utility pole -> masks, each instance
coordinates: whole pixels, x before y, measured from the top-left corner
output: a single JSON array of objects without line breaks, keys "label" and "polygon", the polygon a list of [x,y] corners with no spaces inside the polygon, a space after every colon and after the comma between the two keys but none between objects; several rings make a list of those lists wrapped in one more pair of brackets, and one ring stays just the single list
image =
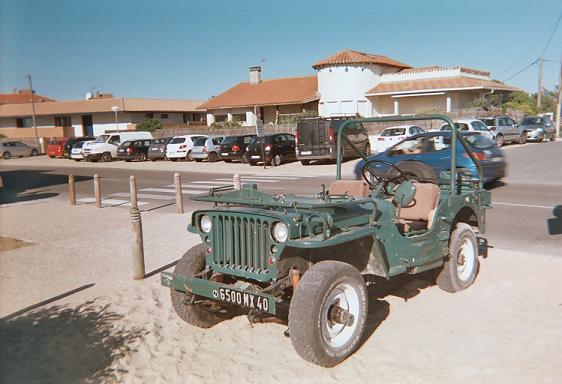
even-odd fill
[{"label": "utility pole", "polygon": [[561,114],[562,92],[562,56],[561,54],[560,68],[560,72],[558,84],[558,96],[557,100],[556,117],[556,136],[559,140],[560,138],[560,132],[561,120],[560,122]]},{"label": "utility pole", "polygon": [[38,133],[36,122],[35,107],[34,98],[34,94],[32,84],[32,80],[31,75],[27,75],[31,97],[32,115],[32,119],[34,130],[36,142],[36,145],[39,151],[41,151],[41,148]]},{"label": "utility pole", "polygon": [[537,113],[540,112],[541,102],[543,83],[543,61],[542,55],[539,59],[539,72],[538,83],[537,104]]}]

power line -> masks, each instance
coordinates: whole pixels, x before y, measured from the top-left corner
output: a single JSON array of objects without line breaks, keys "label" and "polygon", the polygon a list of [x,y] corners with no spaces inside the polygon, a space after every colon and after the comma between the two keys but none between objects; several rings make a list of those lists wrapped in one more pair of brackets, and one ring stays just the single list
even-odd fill
[{"label": "power line", "polygon": [[541,57],[542,58],[550,43],[557,29],[561,19],[562,19],[562,13],[561,13],[557,20],[554,28],[544,48],[539,57]]},{"label": "power line", "polygon": [[522,73],[523,72],[530,68],[534,65],[540,60],[538,59],[536,59],[530,64],[519,71],[513,75],[503,80],[503,82],[506,82]]}]

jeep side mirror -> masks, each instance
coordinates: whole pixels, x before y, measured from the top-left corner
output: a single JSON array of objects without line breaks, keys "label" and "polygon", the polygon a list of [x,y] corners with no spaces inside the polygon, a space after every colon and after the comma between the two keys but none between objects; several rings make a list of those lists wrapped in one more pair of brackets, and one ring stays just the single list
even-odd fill
[{"label": "jeep side mirror", "polygon": [[396,189],[394,193],[394,200],[397,205],[401,208],[407,207],[411,204],[414,199],[416,188],[412,182],[408,180],[400,184]]}]

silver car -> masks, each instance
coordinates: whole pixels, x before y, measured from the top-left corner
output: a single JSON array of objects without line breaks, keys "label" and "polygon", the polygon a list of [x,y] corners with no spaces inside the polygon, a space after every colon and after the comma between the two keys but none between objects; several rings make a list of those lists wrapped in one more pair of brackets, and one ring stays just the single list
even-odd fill
[{"label": "silver car", "polygon": [[555,134],[554,125],[552,121],[547,117],[543,116],[529,116],[524,118],[521,122],[521,127],[526,131],[527,135],[527,140],[532,141],[539,141],[537,142],[545,141],[549,139],[554,142],[555,138]]},{"label": "silver car", "polygon": [[192,149],[192,157],[195,161],[200,162],[206,159],[210,162],[214,162],[220,159],[219,155],[220,151],[220,144],[224,137],[206,137],[194,140],[194,145]]},{"label": "silver car", "polygon": [[36,147],[30,146],[20,141],[2,141],[0,144],[0,153],[2,157],[7,160],[14,156],[22,157],[27,156],[36,156],[40,153]]}]

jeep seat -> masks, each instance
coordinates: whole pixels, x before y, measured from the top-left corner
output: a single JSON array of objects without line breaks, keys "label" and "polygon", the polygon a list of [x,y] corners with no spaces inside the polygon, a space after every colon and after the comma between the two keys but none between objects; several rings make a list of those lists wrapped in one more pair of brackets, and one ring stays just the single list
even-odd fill
[{"label": "jeep seat", "polygon": [[333,196],[338,195],[346,195],[356,197],[363,197],[365,198],[369,196],[369,185],[363,180],[336,180],[330,184],[328,190],[329,194]]},{"label": "jeep seat", "polygon": [[430,183],[412,183],[416,188],[413,201],[408,207],[400,208],[398,224],[401,231],[405,232],[431,229],[433,222],[433,218],[440,199],[440,189],[438,185]]}]

